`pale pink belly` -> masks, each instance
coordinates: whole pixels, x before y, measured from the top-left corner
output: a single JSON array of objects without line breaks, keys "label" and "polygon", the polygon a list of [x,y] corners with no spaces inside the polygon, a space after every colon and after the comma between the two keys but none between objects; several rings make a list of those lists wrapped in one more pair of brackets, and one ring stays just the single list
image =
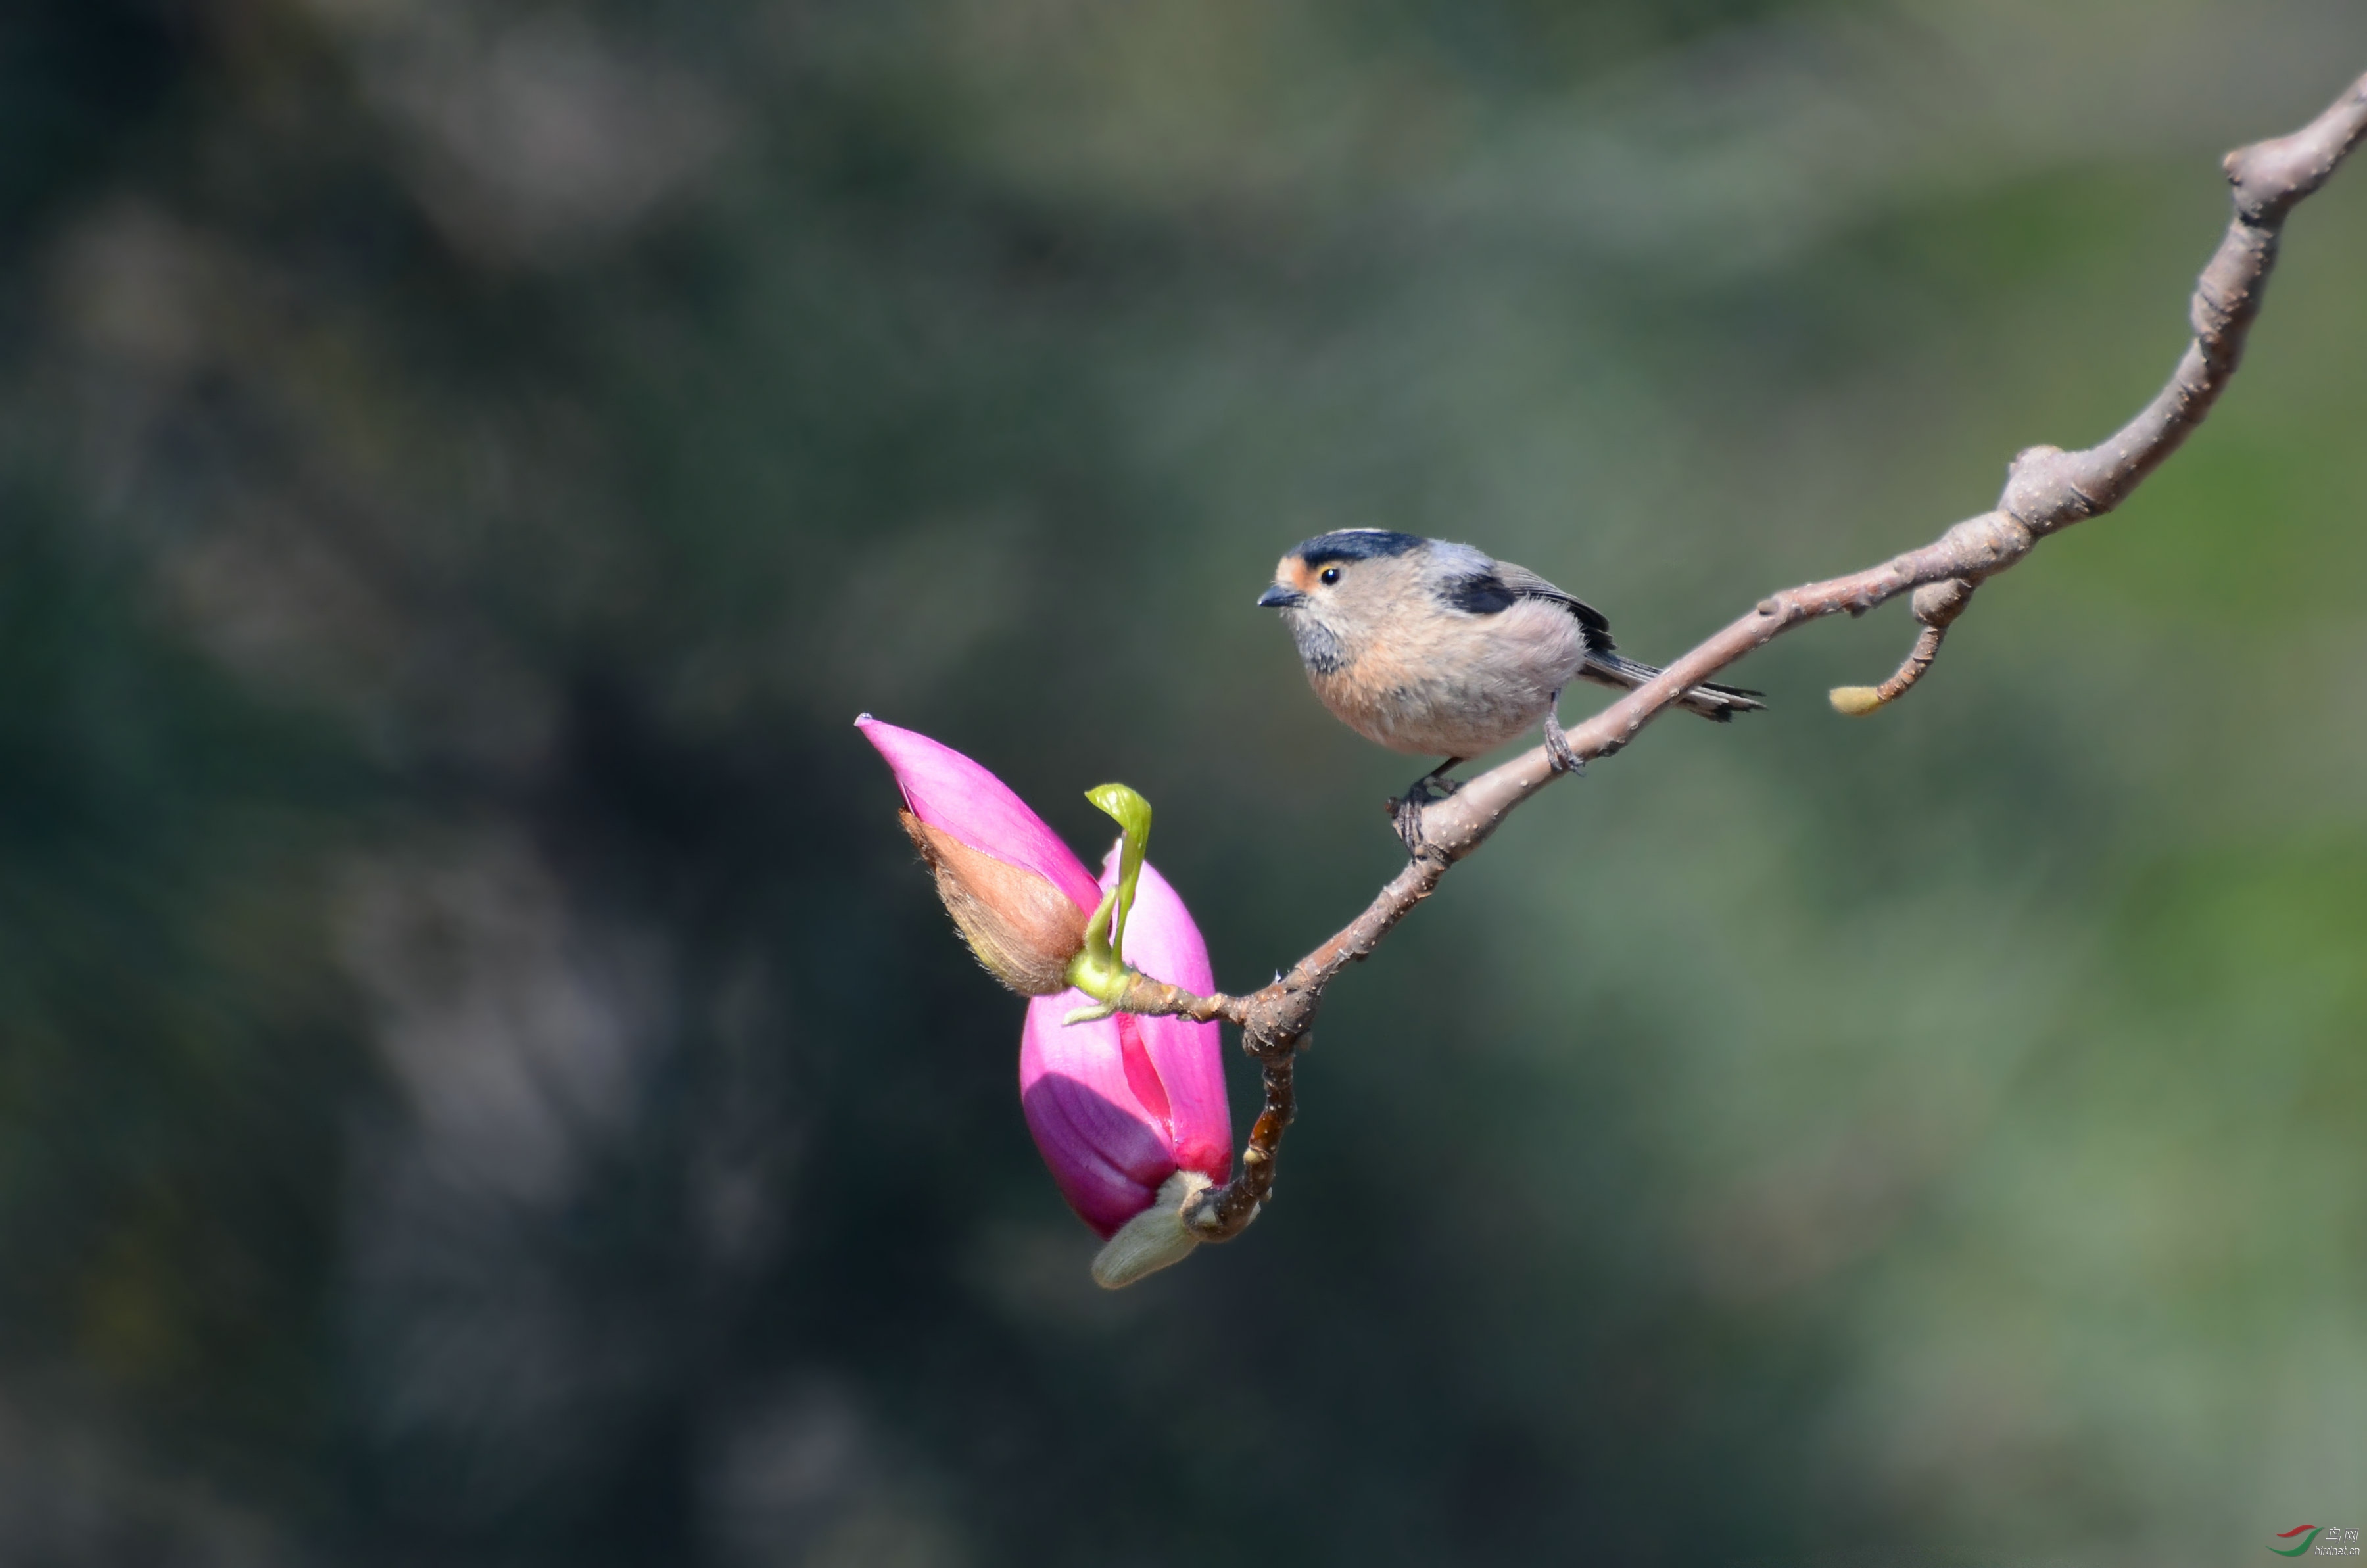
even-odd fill
[{"label": "pale pink belly", "polygon": [[1438,626],[1421,648],[1376,648],[1328,676],[1310,673],[1310,683],[1329,709],[1360,734],[1391,750],[1410,755],[1472,757],[1509,743],[1540,724],[1551,705],[1554,692],[1570,681],[1584,656],[1575,625],[1567,615],[1541,604],[1519,606],[1496,617],[1459,619]]}]

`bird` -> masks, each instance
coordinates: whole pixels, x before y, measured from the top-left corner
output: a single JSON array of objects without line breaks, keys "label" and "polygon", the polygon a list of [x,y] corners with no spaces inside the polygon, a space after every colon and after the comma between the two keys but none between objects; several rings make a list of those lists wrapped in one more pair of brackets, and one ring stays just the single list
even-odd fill
[{"label": "bird", "polygon": [[[1538,724],[1557,772],[1581,769],[1557,717],[1558,698],[1573,678],[1630,691],[1662,672],[1618,652],[1603,614],[1531,570],[1493,558],[1473,546],[1379,528],[1350,528],[1307,538],[1284,556],[1257,605],[1281,611],[1316,694],[1332,714],[1359,734],[1399,753],[1447,759],[1389,804],[1400,838],[1421,854],[1421,807],[1460,786],[1443,776],[1458,764],[1517,738]],[[1765,706],[1762,693],[1704,682],[1677,699],[1689,711],[1719,722]]]}]

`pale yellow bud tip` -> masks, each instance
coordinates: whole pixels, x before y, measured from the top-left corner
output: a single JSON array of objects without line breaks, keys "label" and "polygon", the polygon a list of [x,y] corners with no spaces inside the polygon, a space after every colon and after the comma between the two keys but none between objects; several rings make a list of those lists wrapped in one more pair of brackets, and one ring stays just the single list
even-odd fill
[{"label": "pale yellow bud tip", "polygon": [[1877,688],[1863,686],[1844,686],[1831,689],[1829,694],[1829,701],[1835,711],[1846,716],[1863,716],[1871,714],[1885,705]]},{"label": "pale yellow bud tip", "polygon": [[1092,1276],[1102,1288],[1116,1290],[1183,1259],[1197,1246],[1197,1238],[1183,1224],[1183,1211],[1194,1197],[1213,1184],[1208,1177],[1197,1171],[1177,1170],[1165,1180],[1150,1207],[1134,1216],[1109,1239],[1094,1260]]}]

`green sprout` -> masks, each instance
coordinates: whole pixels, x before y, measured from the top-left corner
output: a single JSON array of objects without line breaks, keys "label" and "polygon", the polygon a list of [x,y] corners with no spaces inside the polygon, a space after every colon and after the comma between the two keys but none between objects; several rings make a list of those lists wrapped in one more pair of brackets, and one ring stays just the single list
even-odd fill
[{"label": "green sprout", "polygon": [[1103,1005],[1071,1012],[1064,1021],[1071,1024],[1112,1016],[1136,975],[1124,960],[1124,930],[1134,903],[1152,819],[1152,807],[1141,795],[1123,784],[1105,784],[1085,792],[1088,799],[1119,824],[1122,832],[1118,879],[1088,919],[1084,945],[1070,964],[1070,982]]}]

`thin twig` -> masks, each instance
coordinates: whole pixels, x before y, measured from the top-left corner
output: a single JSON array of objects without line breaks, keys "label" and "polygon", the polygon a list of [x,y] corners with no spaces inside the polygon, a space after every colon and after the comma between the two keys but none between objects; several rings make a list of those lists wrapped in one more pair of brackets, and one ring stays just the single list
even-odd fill
[{"label": "thin twig", "polygon": [[[2147,407],[2107,440],[2080,452],[2037,446],[2017,455],[1996,509],[1951,526],[1936,542],[1865,570],[1775,593],[1670,664],[1659,676],[1567,732],[1570,748],[1581,760],[1613,756],[1692,688],[1785,632],[1835,613],[1860,614],[1911,590],[1921,630],[1914,651],[1869,707],[1906,691],[1931,664],[1945,631],[1981,581],[2017,564],[2046,536],[2113,509],[2201,423],[2237,367],[2290,209],[2321,186],[2367,131],[2367,76],[2362,76],[2319,117],[2298,132],[2237,150],[2224,160],[2235,207],[2226,234],[2199,277],[2190,311],[2195,336],[2167,383]],[[1226,1240],[1246,1225],[1271,1192],[1280,1136],[1294,1114],[1293,1059],[1308,1038],[1327,987],[1348,964],[1362,960],[1438,883],[1452,864],[1477,850],[1512,810],[1560,776],[1542,745],[1480,775],[1421,813],[1424,852],[1408,864],[1355,919],[1260,992],[1203,998],[1148,981],[1125,1004],[1131,1010],[1225,1020],[1243,1028],[1243,1048],[1262,1064],[1265,1103],[1232,1180],[1199,1194],[1183,1217],[1202,1240]]]},{"label": "thin twig", "polygon": [[1871,714],[1907,693],[1934,664],[1948,628],[1969,604],[1976,583],[1963,577],[1919,587],[1910,602],[1913,613],[1922,628],[1911,651],[1894,674],[1878,687],[1839,687],[1828,694],[1831,706],[1847,716],[1863,716]]}]

